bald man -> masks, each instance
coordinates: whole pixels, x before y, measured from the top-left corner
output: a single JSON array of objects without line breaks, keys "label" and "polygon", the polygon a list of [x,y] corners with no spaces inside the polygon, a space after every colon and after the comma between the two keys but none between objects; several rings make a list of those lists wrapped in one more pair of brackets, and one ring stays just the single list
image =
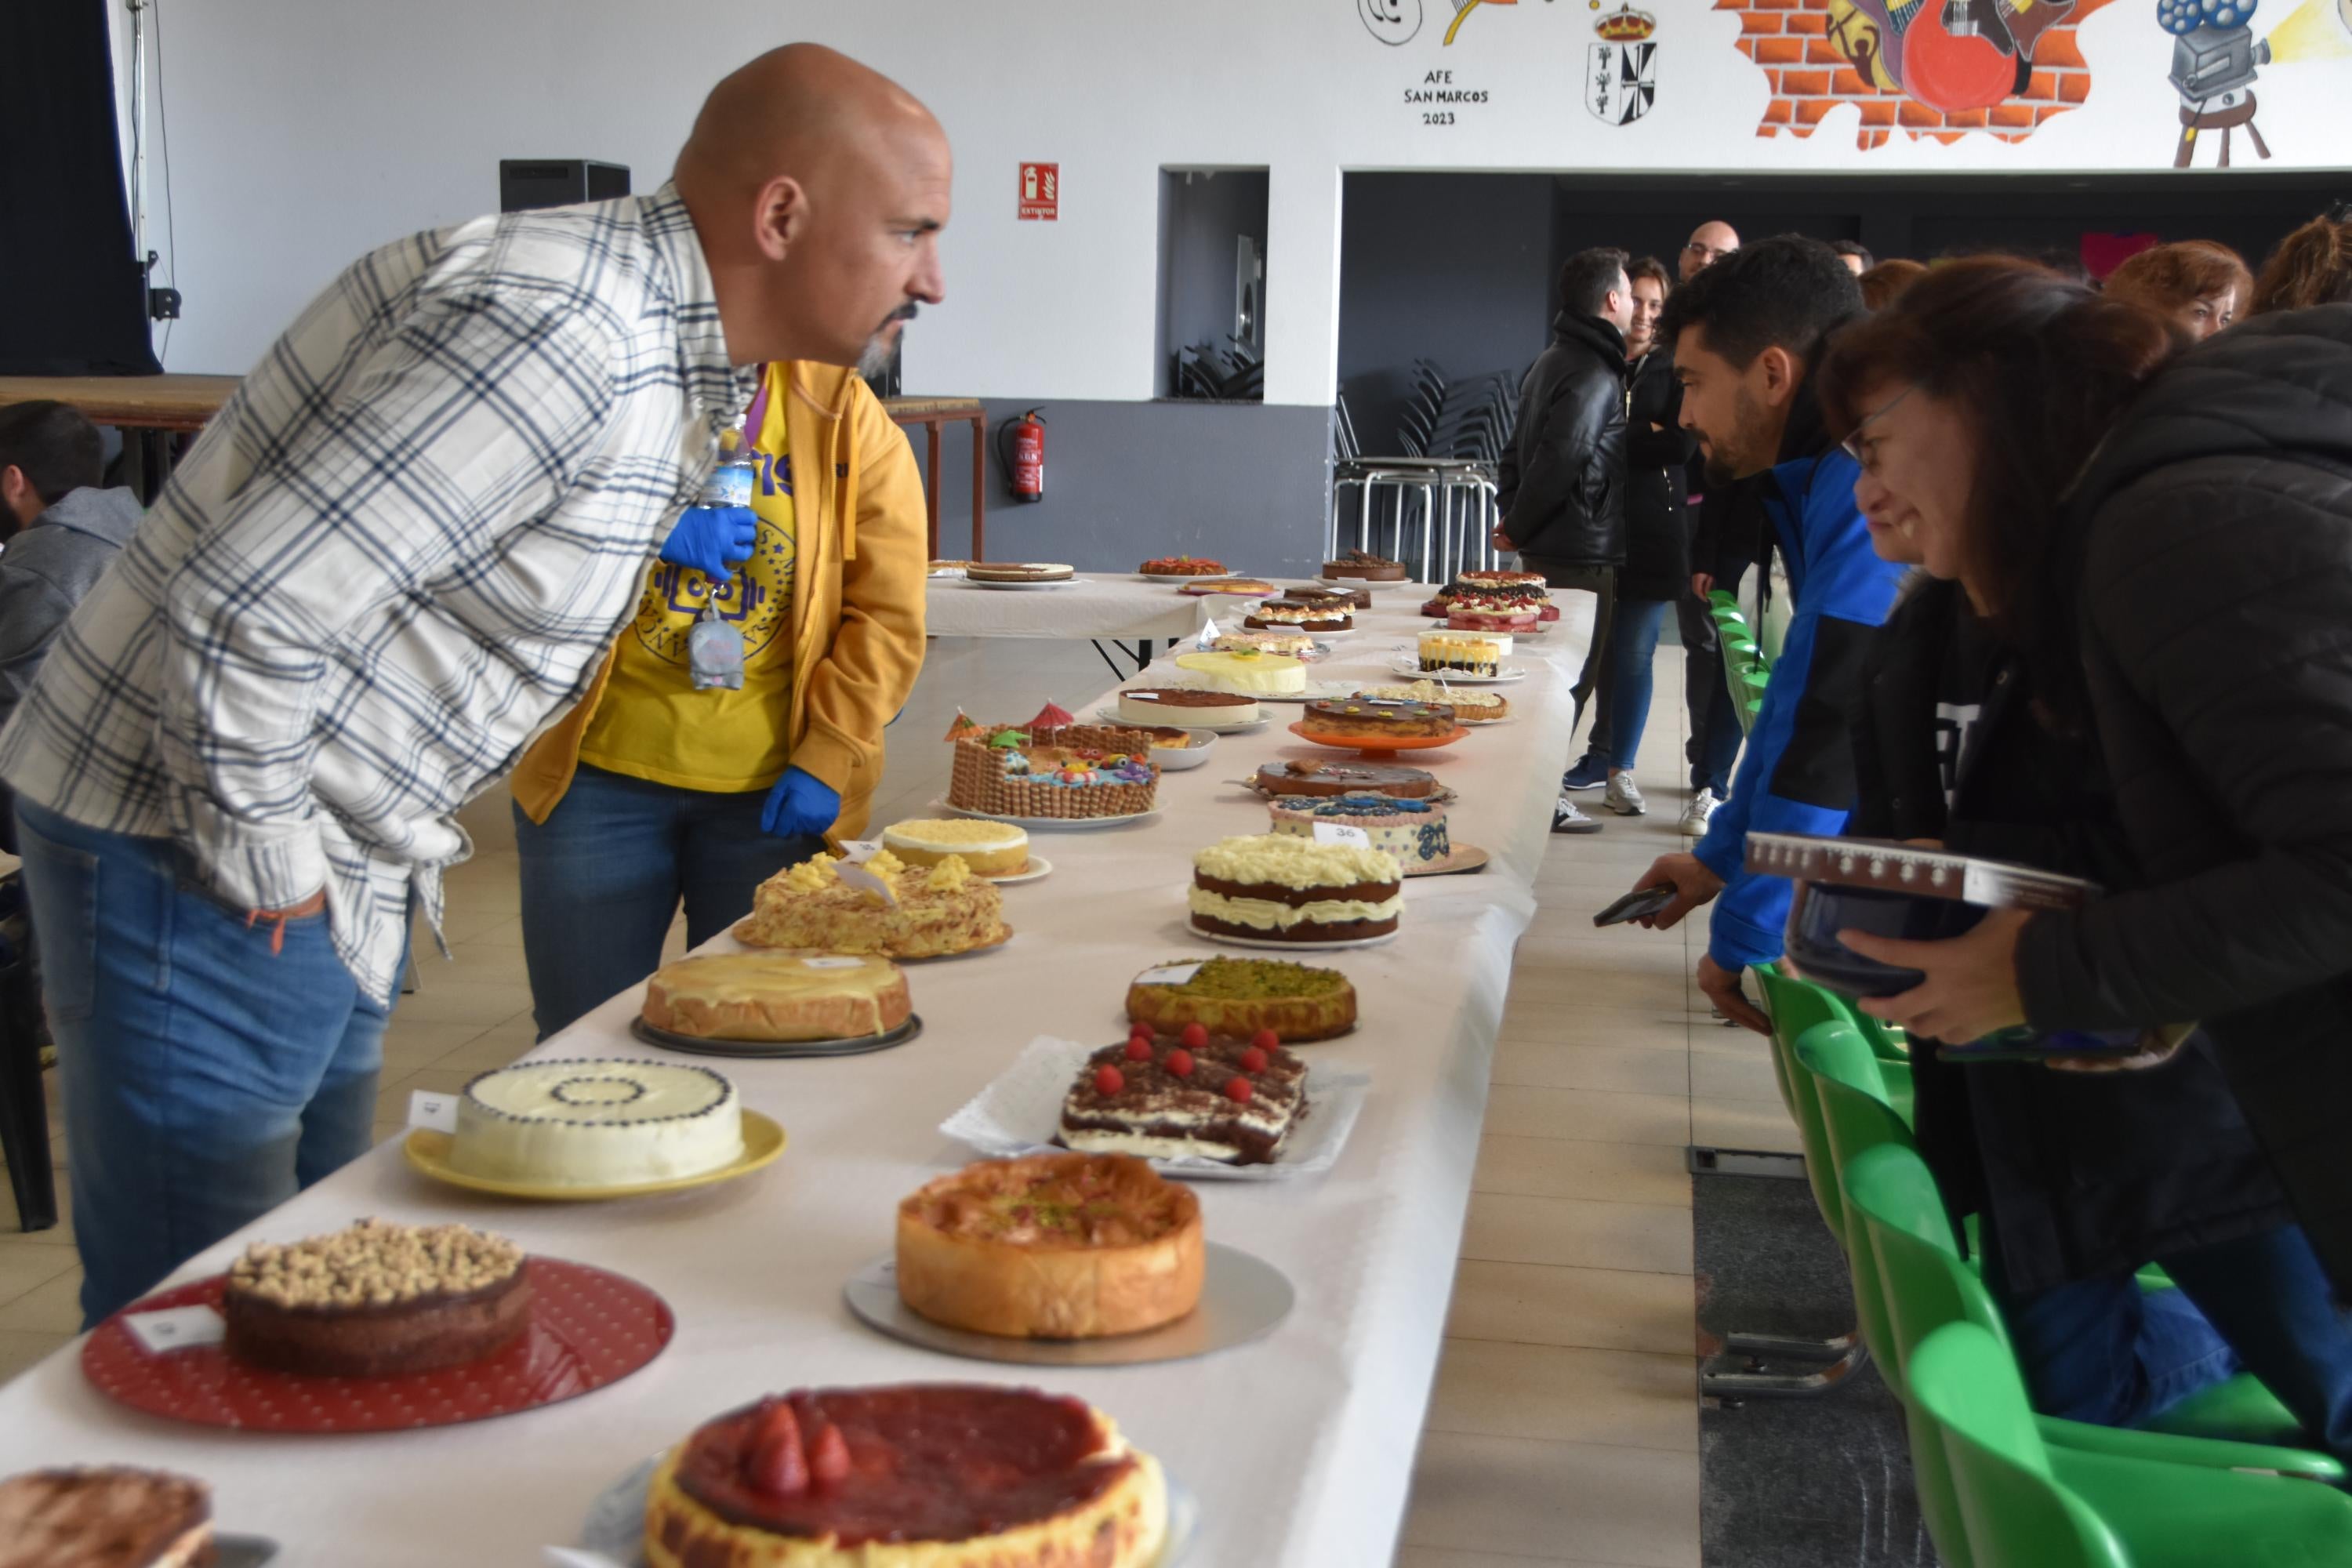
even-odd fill
[{"label": "bald man", "polygon": [[1720,220],[1708,220],[1696,228],[1679,255],[1678,271],[1680,281],[1687,282],[1700,270],[1738,250],[1740,244],[1739,235],[1730,225]]},{"label": "bald man", "polygon": [[91,1321],[369,1146],[383,1035],[415,906],[438,928],[444,869],[469,848],[452,815],[591,686],[641,598],[647,563],[714,467],[719,431],[740,426],[768,362],[847,363],[893,338],[906,305],[941,298],[936,237],[948,219],[949,153],[940,126],[903,90],[841,56],[802,45],[756,59],[715,91],[671,182],[648,196],[476,221],[394,243],[349,267],[265,354],[68,626],[0,742],[0,774],[15,791],[26,882],[47,956],[45,989],[61,1055],[83,1312]]},{"label": "bald man", "polygon": [[[826,835],[858,837],[882,767],[884,728],[906,700],[923,659],[928,522],[921,485],[908,441],[848,362],[877,368],[919,300],[937,299],[936,263],[909,245],[919,215],[945,212],[949,168],[929,118],[877,78],[860,79],[880,92],[865,121],[805,118],[815,96],[745,72],[714,92],[677,178],[691,208],[709,186],[745,190],[774,172],[766,162],[744,159],[729,126],[767,113],[791,122],[792,172],[817,189],[810,231],[786,247],[789,271],[768,269],[757,247],[745,254],[742,298],[840,330],[804,357],[769,361],[742,435],[758,465],[751,508],[724,512],[688,511],[647,574],[637,610],[580,703],[527,752],[512,777],[524,952],[539,1037],[548,1037],[658,967],[667,935],[683,904],[688,946],[701,946],[750,912],[760,883],[824,848]],[[740,687],[701,689],[692,680],[688,639],[706,614],[734,632],[742,657]],[[731,275],[709,243],[725,315]],[[704,150],[734,156],[725,164],[703,163]]]}]

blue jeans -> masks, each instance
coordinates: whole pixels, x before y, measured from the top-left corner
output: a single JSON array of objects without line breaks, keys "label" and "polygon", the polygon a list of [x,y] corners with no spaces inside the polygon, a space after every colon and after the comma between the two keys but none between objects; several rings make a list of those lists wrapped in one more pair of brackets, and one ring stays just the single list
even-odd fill
[{"label": "blue jeans", "polygon": [[2352,1462],[2352,1327],[2301,1227],[2288,1225],[2262,1234],[2157,1258],[2179,1289],[2143,1292],[2130,1273],[2077,1281],[2022,1299],[2013,1298],[2000,1278],[1998,1245],[1986,1247],[1985,1281],[2000,1301],[2037,1411],[2113,1426],[2140,1424],[2200,1388],[2244,1370],[2257,1376],[2303,1424],[2314,1446]]},{"label": "blue jeans", "polygon": [[1634,765],[1652,702],[1654,655],[1666,605],[1664,601],[1620,601],[1616,606],[1599,679],[1599,700],[1587,744],[1588,755],[1601,757],[1610,770],[1631,770]]},{"label": "blue jeans", "polygon": [[272,934],[196,884],[190,861],[173,841],[90,829],[20,801],[15,808],[26,883],[43,951],[43,994],[59,1051],[75,1233],[85,1272],[80,1299],[87,1327],[136,1299],[186,1259],[369,1149],[388,1008],[366,997],[333,951],[324,913],[286,923],[282,952],[271,952]]},{"label": "blue jeans", "polygon": [[545,1039],[659,967],[664,941],[683,899],[690,947],[702,945],[750,912],[760,882],[824,848],[821,837],[777,837],[762,831],[760,821],[767,790],[715,794],[658,784],[583,765],[545,824],[533,824],[518,804],[514,813],[520,863],[525,956],[539,1038]]}]

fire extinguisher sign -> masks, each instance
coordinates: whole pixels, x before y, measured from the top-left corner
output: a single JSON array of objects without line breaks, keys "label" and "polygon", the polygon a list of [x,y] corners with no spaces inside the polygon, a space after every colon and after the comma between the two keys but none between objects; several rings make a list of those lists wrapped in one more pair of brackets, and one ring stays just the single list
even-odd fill
[{"label": "fire extinguisher sign", "polygon": [[1058,221],[1058,163],[1024,162],[1020,164],[1020,188],[1017,216],[1021,220]]}]

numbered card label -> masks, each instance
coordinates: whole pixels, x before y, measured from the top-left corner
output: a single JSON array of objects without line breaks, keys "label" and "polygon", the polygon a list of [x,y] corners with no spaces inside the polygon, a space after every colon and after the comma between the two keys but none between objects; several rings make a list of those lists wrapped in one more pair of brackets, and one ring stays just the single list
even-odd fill
[{"label": "numbered card label", "polygon": [[1222,634],[1213,616],[1207,619],[1196,640],[1196,647],[1202,651],[1212,650],[1215,641]]},{"label": "numbered card label", "polygon": [[878,840],[841,840],[841,861],[852,864],[860,864],[872,858],[882,847]]},{"label": "numbered card label", "polygon": [[885,902],[895,906],[898,901],[889,885],[879,876],[860,865],[853,863],[844,863],[836,867],[836,873],[845,884],[879,895]]},{"label": "numbered card label", "polygon": [[221,1342],[225,1337],[225,1319],[211,1306],[197,1305],[126,1315],[121,1321],[143,1352],[152,1355],[198,1346]]},{"label": "numbered card label", "polygon": [[457,1131],[458,1095],[413,1090],[408,1118],[408,1126],[454,1134]]},{"label": "numbered card label", "polygon": [[1361,828],[1344,825],[1318,822],[1313,826],[1314,841],[1319,845],[1329,845],[1365,848],[1371,848],[1371,842],[1367,833]]},{"label": "numbered card label", "polygon": [[863,966],[865,960],[859,957],[844,955],[805,957],[802,962],[805,967],[821,970],[838,970],[856,969]]},{"label": "numbered card label", "polygon": [[1189,963],[1160,966],[1146,972],[1137,977],[1136,984],[1179,985],[1190,983],[1205,960]]}]

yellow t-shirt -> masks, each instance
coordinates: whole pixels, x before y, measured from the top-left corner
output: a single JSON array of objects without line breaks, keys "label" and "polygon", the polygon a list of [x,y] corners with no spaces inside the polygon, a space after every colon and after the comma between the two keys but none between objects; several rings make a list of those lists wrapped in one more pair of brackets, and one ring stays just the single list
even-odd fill
[{"label": "yellow t-shirt", "polygon": [[648,574],[637,616],[624,632],[609,682],[583,735],[580,760],[597,768],[698,792],[745,792],[767,787],[783,773],[789,761],[788,717],[793,653],[791,603],[796,563],[796,524],[782,399],[775,399],[752,438],[759,471],[752,501],[760,526],[753,554],[719,592],[717,616],[735,626],[744,641],[744,683],[740,689],[695,689],[689,673],[687,637],[709,599],[712,584],[703,574],[656,560]]}]

